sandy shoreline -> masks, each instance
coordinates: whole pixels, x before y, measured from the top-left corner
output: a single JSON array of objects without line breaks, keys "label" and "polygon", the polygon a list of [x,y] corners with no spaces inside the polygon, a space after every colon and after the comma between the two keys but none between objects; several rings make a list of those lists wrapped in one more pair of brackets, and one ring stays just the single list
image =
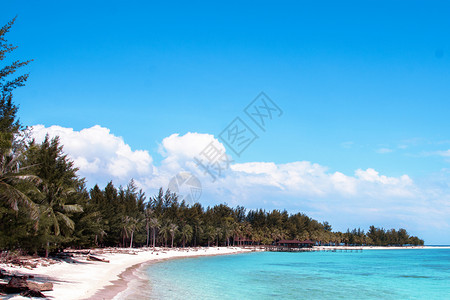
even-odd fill
[{"label": "sandy shoreline", "polygon": [[[237,247],[211,247],[209,248],[182,249],[164,250],[157,247],[155,252],[151,249],[132,249],[133,254],[121,253],[106,253],[102,250],[98,253],[94,252],[96,257],[102,258],[110,261],[109,263],[92,261],[87,261],[85,256],[75,257],[75,263],[61,262],[47,266],[39,266],[34,269],[30,269],[2,264],[0,264],[0,267],[10,273],[20,275],[35,275],[33,280],[41,282],[50,281],[54,283],[53,291],[43,292],[49,299],[63,299],[67,300],[82,299],[89,299],[95,295],[95,299],[111,299],[118,293],[124,290],[127,284],[133,277],[133,271],[142,264],[167,259],[190,257],[233,254],[252,251],[249,249],[244,249]],[[19,296],[8,296],[8,299],[30,299]],[[130,249],[116,249],[127,251]]]},{"label": "sandy shoreline", "polygon": [[[136,283],[144,281],[142,270],[152,263],[163,260],[181,258],[204,256],[234,254],[255,251],[253,248],[245,249],[238,247],[211,247],[209,248],[193,248],[166,250],[160,248],[152,249],[129,249],[110,249],[98,250],[96,256],[110,261],[109,263],[92,261],[87,261],[85,256],[74,257],[75,263],[60,262],[49,266],[40,266],[34,269],[30,269],[2,264],[0,264],[0,268],[17,275],[35,275],[35,281],[51,281],[54,285],[53,291],[43,293],[50,299],[112,299],[118,294],[127,290],[127,286],[132,282]],[[417,249],[450,249],[450,246],[444,247],[423,246],[419,247],[376,247],[366,246],[362,247],[340,246],[339,249],[346,250],[394,250]],[[314,247],[318,250],[329,250],[337,247],[329,246]],[[19,296],[9,296],[4,299],[30,299]],[[114,251],[125,251],[131,253],[114,253]]]},{"label": "sandy shoreline", "polygon": [[241,253],[246,253],[256,251],[255,249],[246,249],[238,247],[211,247],[209,248],[195,248],[187,250],[183,249],[163,251],[159,252],[159,257],[139,263],[129,267],[123,272],[119,276],[117,280],[110,282],[111,284],[98,289],[95,294],[85,300],[96,300],[100,299],[105,300],[120,299],[119,296],[130,289],[130,282],[135,283],[135,286],[142,282],[146,287],[148,279],[144,274],[144,270],[150,265],[161,261],[206,256],[229,255]]}]

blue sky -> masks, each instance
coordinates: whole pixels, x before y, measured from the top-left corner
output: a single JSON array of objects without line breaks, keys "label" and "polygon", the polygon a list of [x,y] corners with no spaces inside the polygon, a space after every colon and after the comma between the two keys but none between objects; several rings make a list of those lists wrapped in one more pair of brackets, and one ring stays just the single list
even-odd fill
[{"label": "blue sky", "polygon": [[[450,20],[448,16],[450,5],[447,1],[349,1],[235,2],[213,3],[193,1],[188,3],[168,2],[164,4],[141,1],[62,2],[58,1],[9,1],[1,6],[0,22],[5,23],[17,15],[17,22],[8,37],[9,41],[20,46],[14,53],[14,58],[32,58],[36,60],[26,69],[32,74],[26,87],[17,91],[15,100],[19,105],[22,124],[51,126],[56,125],[78,131],[98,125],[110,129],[110,134],[120,138],[134,150],[148,151],[154,166],[159,167],[167,157],[160,154],[162,140],[176,133],[182,136],[189,132],[216,136],[237,116],[244,117],[243,108],[263,91],[281,107],[284,115],[270,123],[266,132],[256,131],[260,137],[239,157],[232,156],[236,163],[271,162],[278,164],[306,161],[326,167],[329,173],[339,172],[353,177],[356,170],[374,169],[381,175],[394,178],[407,174],[422,191],[439,190],[438,195],[448,194],[450,134],[450,100]],[[315,217],[329,219],[323,206],[313,208],[293,200],[282,204],[287,209],[304,209]],[[436,234],[435,226],[411,225],[414,233],[423,233],[429,242],[450,243]],[[385,226],[409,225],[380,215],[374,220]],[[450,233],[449,219],[444,217],[440,229]],[[441,195],[424,201],[444,201],[443,211],[449,208]],[[345,219],[334,218],[337,227],[346,225]],[[348,222],[356,227],[361,218]],[[307,196],[300,194],[292,197],[301,200]],[[105,177],[90,175],[91,181]],[[266,208],[276,207],[274,199]],[[216,202],[228,200],[217,196]],[[395,205],[407,205],[399,200]]]}]

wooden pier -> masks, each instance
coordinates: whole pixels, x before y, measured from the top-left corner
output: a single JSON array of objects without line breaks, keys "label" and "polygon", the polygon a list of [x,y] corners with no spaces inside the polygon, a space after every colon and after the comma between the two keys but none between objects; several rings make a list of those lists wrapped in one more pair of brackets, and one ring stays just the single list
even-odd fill
[{"label": "wooden pier", "polygon": [[265,247],[264,245],[265,251],[278,252],[362,252],[364,248],[357,248],[351,247],[353,248],[342,246],[344,247],[326,247],[328,248],[320,247],[310,247],[312,248],[304,247],[290,247],[278,245],[266,245]]}]

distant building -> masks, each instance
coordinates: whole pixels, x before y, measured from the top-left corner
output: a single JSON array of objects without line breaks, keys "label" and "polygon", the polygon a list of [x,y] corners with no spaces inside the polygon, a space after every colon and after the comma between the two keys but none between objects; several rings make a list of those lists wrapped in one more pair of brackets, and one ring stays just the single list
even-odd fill
[{"label": "distant building", "polygon": [[310,240],[301,241],[297,240],[293,239],[295,240],[281,240],[277,242],[277,246],[281,247],[292,248],[311,248],[313,247],[315,243]]}]

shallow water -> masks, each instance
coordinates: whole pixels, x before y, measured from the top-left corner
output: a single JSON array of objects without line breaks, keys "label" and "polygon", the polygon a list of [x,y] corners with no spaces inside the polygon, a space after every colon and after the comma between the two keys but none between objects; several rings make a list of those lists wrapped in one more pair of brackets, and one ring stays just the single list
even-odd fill
[{"label": "shallow water", "polygon": [[362,252],[327,252],[291,253],[263,252],[222,256],[191,258],[172,260],[152,264],[145,270],[150,280],[146,289],[141,285],[139,290],[134,290],[132,294],[123,298],[128,299],[271,299],[277,297],[283,299],[296,299],[304,297],[318,299],[450,299],[450,249],[415,249],[413,250],[366,250]]}]

